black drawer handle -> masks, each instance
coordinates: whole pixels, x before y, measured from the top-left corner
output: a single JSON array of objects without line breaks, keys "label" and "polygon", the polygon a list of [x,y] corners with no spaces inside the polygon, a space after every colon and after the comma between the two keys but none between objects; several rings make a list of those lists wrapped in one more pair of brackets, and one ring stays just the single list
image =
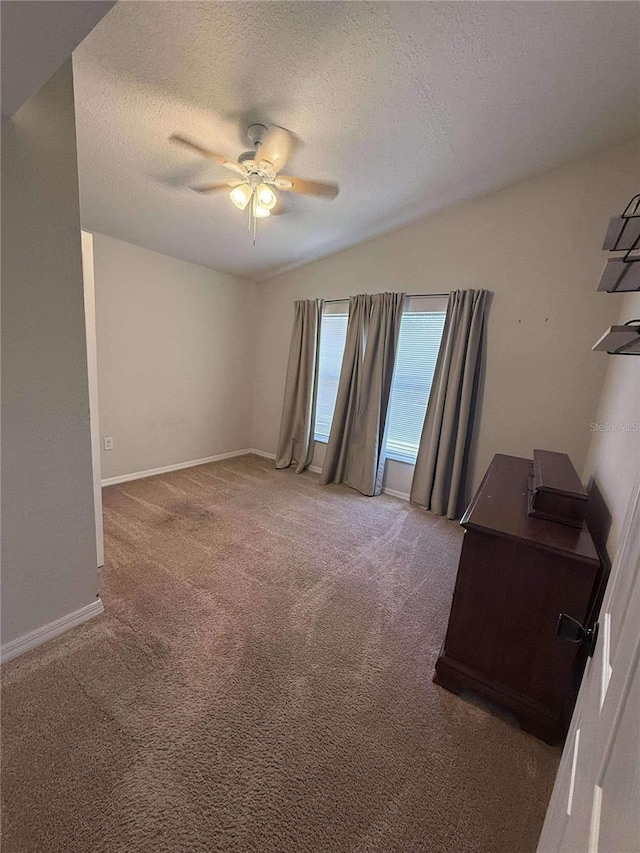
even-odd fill
[{"label": "black drawer handle", "polygon": [[597,621],[592,628],[585,628],[579,621],[563,613],[559,615],[556,633],[559,637],[569,642],[577,644],[584,644],[588,656],[592,658],[597,641],[599,626]]}]

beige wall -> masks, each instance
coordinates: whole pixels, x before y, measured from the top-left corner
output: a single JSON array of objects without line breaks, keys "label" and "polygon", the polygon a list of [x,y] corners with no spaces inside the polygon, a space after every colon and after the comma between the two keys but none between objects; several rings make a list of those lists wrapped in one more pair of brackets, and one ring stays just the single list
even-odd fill
[{"label": "beige wall", "polygon": [[2,123],[2,644],[8,642],[96,601],[97,581],[84,315],[80,227],[72,72],[70,60],[14,116]]},{"label": "beige wall", "polygon": [[255,284],[94,233],[94,252],[97,328],[99,408],[101,435],[114,438],[114,450],[101,450],[102,478],[106,479],[221,454],[250,447],[254,356]]},{"label": "beige wall", "polygon": [[[611,356],[598,352],[607,362],[606,378],[597,414],[593,419],[594,428],[584,473],[584,482],[596,487],[597,493],[602,498],[604,514],[610,516],[605,523],[606,546],[609,556],[613,560],[617,552],[621,530],[634,485],[640,476],[640,359],[628,356]],[[632,319],[640,319],[640,293],[610,295],[620,310],[619,323],[623,324]]]},{"label": "beige wall", "polygon": [[[640,173],[639,145],[637,140],[592,155],[480,199],[462,204],[389,234],[258,284],[258,331],[253,422],[253,446],[269,453],[276,450],[294,298],[338,298],[361,292],[404,289],[409,293],[441,292],[463,288],[486,288],[494,293],[489,312],[486,377],[472,478],[474,488],[495,452],[530,456],[534,447],[568,452],[579,472],[584,465],[607,362],[590,350],[604,328],[617,318],[619,306],[614,297],[595,290],[604,261],[601,245],[609,217],[622,210],[637,187]],[[386,486],[407,492],[413,467],[389,461]],[[315,463],[320,460],[324,447],[318,448]]]}]

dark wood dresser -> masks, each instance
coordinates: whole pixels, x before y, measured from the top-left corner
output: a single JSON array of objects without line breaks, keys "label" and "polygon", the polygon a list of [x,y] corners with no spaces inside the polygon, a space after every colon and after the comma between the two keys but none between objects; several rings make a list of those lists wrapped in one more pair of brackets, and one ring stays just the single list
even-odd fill
[{"label": "dark wood dresser", "polygon": [[524,729],[551,743],[563,739],[575,701],[576,686],[586,659],[577,646],[556,636],[559,614],[565,613],[585,625],[600,581],[600,559],[586,526],[580,529],[528,515],[528,483],[532,468],[531,460],[498,454],[493,460],[473,500],[461,521],[465,533],[445,643],[436,665],[435,682],[455,692],[471,688],[515,713]]}]

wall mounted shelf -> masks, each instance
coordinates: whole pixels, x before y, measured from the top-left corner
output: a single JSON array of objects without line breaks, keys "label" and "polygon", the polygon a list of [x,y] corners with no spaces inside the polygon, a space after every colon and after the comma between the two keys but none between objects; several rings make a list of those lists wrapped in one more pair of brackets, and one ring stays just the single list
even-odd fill
[{"label": "wall mounted shelf", "polygon": [[602,250],[619,253],[617,257],[611,258],[607,261],[597,289],[606,292],[621,292],[640,291],[640,193],[631,199],[622,215],[611,219],[606,234]]},{"label": "wall mounted shelf", "polygon": [[631,320],[627,324],[611,326],[597,342],[592,349],[595,351],[605,351],[610,354],[621,355],[640,355],[640,320]]}]

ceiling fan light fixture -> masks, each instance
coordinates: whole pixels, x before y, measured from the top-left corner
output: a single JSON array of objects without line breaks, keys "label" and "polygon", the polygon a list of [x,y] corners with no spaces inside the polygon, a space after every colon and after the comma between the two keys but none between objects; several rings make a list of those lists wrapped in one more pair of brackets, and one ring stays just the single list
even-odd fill
[{"label": "ceiling fan light fixture", "polygon": [[237,208],[241,210],[245,209],[251,198],[253,192],[252,188],[245,184],[242,184],[234,188],[229,194],[232,201]]},{"label": "ceiling fan light fixture", "polygon": [[240,180],[213,183],[192,188],[198,192],[211,193],[225,189],[225,183],[230,189],[229,195],[233,203],[238,209],[247,213],[248,229],[252,234],[254,247],[256,242],[256,219],[269,217],[279,200],[279,192],[293,192],[299,195],[317,196],[332,199],[339,193],[338,184],[305,180],[279,174],[299,142],[293,133],[281,127],[252,124],[247,131],[247,137],[253,148],[240,154],[236,162],[219,152],[209,149],[178,134],[173,134],[170,139],[236,173],[240,176]]},{"label": "ceiling fan light fixture", "polygon": [[262,182],[257,189],[257,200],[259,205],[267,210],[271,210],[275,205],[277,201],[277,197],[271,188]]}]

